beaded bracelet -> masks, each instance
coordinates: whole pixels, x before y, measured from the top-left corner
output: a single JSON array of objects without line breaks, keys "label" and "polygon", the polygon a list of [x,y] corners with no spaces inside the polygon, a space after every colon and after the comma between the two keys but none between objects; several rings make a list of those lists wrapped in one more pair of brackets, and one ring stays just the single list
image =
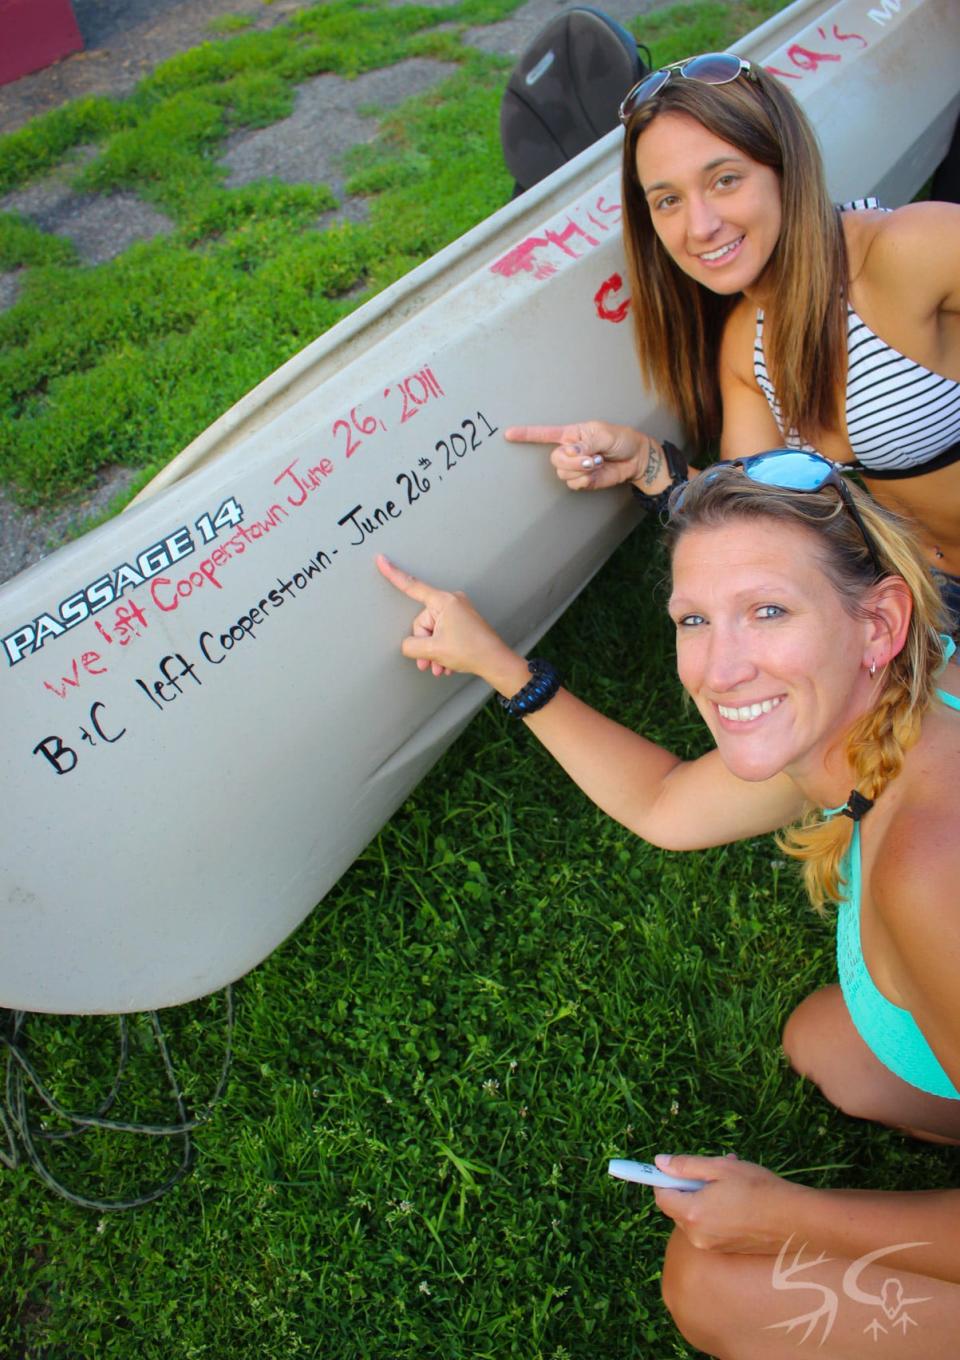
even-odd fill
[{"label": "beaded bracelet", "polygon": [[510,715],[517,718],[524,718],[544,707],[557,693],[562,683],[558,670],[548,661],[534,658],[527,661],[532,677],[518,692],[508,699],[498,695],[499,702]]},{"label": "beaded bracelet", "polygon": [[649,494],[643,491],[634,483],[630,483],[631,492],[649,510],[661,516],[667,509],[670,497],[674,490],[688,481],[687,462],[680,450],[669,441],[663,440],[661,444],[668,470],[671,475],[670,484],[659,493]]}]

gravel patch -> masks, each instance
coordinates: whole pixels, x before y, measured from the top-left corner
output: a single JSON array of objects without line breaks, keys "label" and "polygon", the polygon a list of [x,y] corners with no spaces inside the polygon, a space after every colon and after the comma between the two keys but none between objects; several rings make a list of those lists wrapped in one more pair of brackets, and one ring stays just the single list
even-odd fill
[{"label": "gravel patch", "polygon": [[138,240],[146,240],[172,230],[175,224],[132,192],[108,195],[76,193],[58,174],[13,191],[0,199],[0,211],[20,214],[47,232],[69,238],[77,248],[80,259],[87,264],[96,265],[112,259]]},{"label": "gravel patch", "polygon": [[[377,114],[432,87],[458,70],[456,64],[416,57],[382,69],[366,72],[351,80],[330,73],[315,77],[298,87],[292,114],[287,118],[257,131],[236,133],[228,142],[220,163],[228,167],[227,187],[241,186],[259,178],[274,178],[290,183],[326,183],[340,200],[344,198],[343,156],[354,146],[372,141],[377,134]],[[360,113],[367,106],[377,112]]]},{"label": "gravel patch", "polygon": [[92,518],[106,510],[115,496],[127,488],[136,474],[133,468],[113,467],[101,470],[94,489],[67,500],[56,510],[25,510],[17,506],[7,492],[0,486],[0,582],[7,580],[41,559],[76,535]]},{"label": "gravel patch", "polygon": [[8,309],[14,305],[19,294],[21,270],[15,270],[10,272],[0,273],[0,312]]}]

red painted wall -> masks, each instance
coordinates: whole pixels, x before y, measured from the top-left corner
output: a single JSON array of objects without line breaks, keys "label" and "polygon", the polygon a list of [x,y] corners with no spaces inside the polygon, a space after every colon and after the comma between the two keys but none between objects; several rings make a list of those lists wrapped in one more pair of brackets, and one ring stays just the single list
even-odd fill
[{"label": "red painted wall", "polygon": [[37,71],[84,46],[70,0],[0,0],[0,85],[13,81],[26,74]]}]

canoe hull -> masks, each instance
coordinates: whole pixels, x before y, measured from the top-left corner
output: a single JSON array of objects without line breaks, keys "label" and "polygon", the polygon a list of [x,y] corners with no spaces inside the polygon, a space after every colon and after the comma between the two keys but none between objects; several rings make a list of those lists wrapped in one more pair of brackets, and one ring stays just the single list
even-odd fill
[{"label": "canoe hull", "polygon": [[[572,497],[557,484],[542,452],[506,445],[505,424],[602,416],[677,437],[677,429],[639,384],[631,347],[620,235],[617,132],[361,309],[270,377],[178,456],[125,514],[53,555],[0,590],[4,733],[0,783],[4,804],[0,1005],[53,1012],[120,1012],[173,1004],[208,993],[254,966],[295,929],[488,697],[477,680],[427,680],[398,655],[411,610],[375,573],[378,550],[425,576],[465,588],[510,643],[529,650],[636,523],[626,496]],[[845,198],[880,188],[892,204],[909,198],[943,154],[956,112],[953,75],[960,25],[950,0],[809,4],[803,0],[738,44],[737,51],[783,68],[825,139],[831,184]],[[877,88],[882,90],[883,136],[875,128]],[[919,87],[909,74],[923,62]]]}]

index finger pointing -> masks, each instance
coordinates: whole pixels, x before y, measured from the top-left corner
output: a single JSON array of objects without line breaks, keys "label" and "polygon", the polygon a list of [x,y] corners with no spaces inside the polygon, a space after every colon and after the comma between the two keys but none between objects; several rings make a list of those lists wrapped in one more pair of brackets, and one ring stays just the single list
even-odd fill
[{"label": "index finger pointing", "polygon": [[376,567],[388,582],[410,598],[427,606],[436,593],[435,589],[399,567],[383,554],[378,554],[375,559]]},{"label": "index finger pointing", "polygon": [[504,432],[504,437],[510,442],[519,442],[556,445],[579,439],[578,427],[546,425],[510,426]]}]

